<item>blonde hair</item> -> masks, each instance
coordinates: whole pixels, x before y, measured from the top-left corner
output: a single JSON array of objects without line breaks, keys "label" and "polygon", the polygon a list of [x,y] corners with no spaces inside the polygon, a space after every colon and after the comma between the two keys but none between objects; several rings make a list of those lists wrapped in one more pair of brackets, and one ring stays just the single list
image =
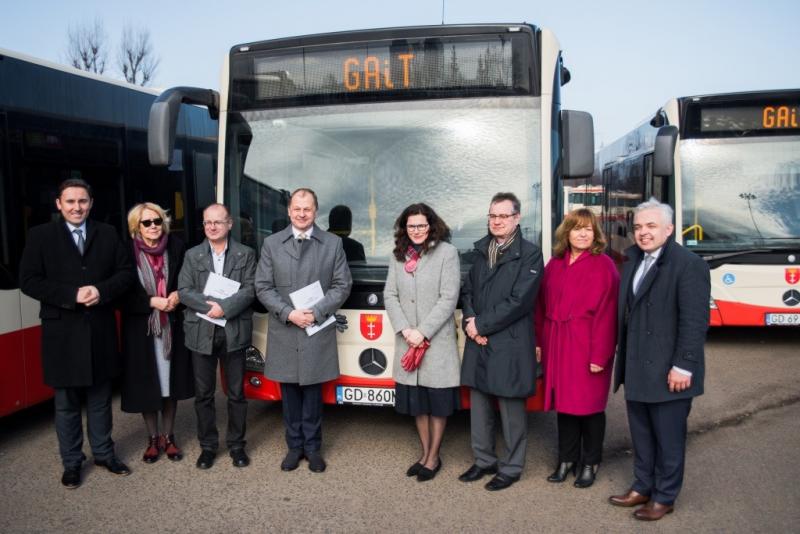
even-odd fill
[{"label": "blonde hair", "polygon": [[607,243],[606,239],[598,224],[597,218],[591,210],[587,208],[579,208],[567,214],[556,230],[553,251],[554,256],[561,257],[569,250],[569,234],[571,230],[578,227],[591,226],[593,231],[593,242],[590,248],[591,254],[597,255],[601,253],[605,250]]},{"label": "blonde hair", "polygon": [[130,209],[127,216],[128,227],[129,233],[132,238],[139,234],[139,227],[143,211],[146,209],[156,212],[163,221],[162,225],[163,233],[168,234],[169,232],[171,219],[165,210],[155,203],[145,202],[137,204]]}]

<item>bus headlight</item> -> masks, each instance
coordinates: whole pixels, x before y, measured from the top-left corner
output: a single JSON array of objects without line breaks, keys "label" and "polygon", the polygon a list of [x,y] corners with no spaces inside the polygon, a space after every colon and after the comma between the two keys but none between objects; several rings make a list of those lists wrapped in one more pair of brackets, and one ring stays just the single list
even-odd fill
[{"label": "bus headlight", "polygon": [[264,369],[264,358],[258,349],[251,345],[251,346],[245,349],[245,370],[254,372],[263,373]]},{"label": "bus headlight", "polygon": [[717,306],[713,298],[711,296],[709,302],[710,309],[715,310],[717,309]]}]

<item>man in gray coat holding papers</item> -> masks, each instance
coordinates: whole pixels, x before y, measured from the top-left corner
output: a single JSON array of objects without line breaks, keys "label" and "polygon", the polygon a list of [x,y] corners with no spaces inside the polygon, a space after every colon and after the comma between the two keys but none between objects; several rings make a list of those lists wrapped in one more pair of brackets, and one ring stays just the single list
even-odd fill
[{"label": "man in gray coat holding papers", "polygon": [[[311,189],[301,188],[292,193],[288,210],[291,226],[264,239],[255,279],[256,296],[269,312],[265,377],[280,383],[288,452],[281,465],[284,471],[296,470],[302,457],[308,459],[310,471],[321,472],[327,467],[321,455],[322,383],[339,377],[338,355],[335,324],[331,324],[310,336],[306,331],[308,326],[324,324],[346,300],[350,292],[352,281],[341,239],[335,235],[322,230],[314,223],[318,208],[317,196]],[[296,309],[291,302],[290,294],[318,281],[325,297],[308,309]]]},{"label": "man in gray coat holding papers", "polygon": [[[228,402],[228,421],[226,441],[234,467],[246,467],[250,461],[244,450],[247,403],[243,390],[246,348],[252,343],[252,314],[251,305],[254,299],[255,252],[250,248],[239,243],[229,237],[232,222],[227,207],[222,204],[212,204],[203,211],[203,223],[206,240],[187,251],[178,279],[179,302],[187,307],[184,312],[184,333],[185,345],[192,353],[195,384],[195,405],[199,440],[202,451],[195,465],[202,470],[212,467],[216,456],[219,438],[216,425],[215,402],[217,359],[224,372]],[[213,272],[240,285],[234,293],[224,298],[205,296],[206,283]],[[198,312],[218,321],[216,324],[198,316]]]}]

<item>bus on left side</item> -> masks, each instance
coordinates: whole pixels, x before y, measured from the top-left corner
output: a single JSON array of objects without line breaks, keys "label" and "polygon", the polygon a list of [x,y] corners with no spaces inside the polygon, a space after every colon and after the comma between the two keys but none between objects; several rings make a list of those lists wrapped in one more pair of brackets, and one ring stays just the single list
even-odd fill
[{"label": "bus on left side", "polygon": [[170,212],[174,220],[172,228],[190,245],[202,238],[201,215],[196,208],[214,201],[214,194],[217,124],[205,109],[186,105],[182,107],[178,124],[174,163],[168,168],[151,167],[148,162],[146,131],[150,107],[159,92],[0,49],[0,417],[4,416],[51,398],[54,392],[43,383],[40,353],[39,303],[19,292],[18,264],[29,228],[59,216],[54,203],[59,183],[68,178],[81,178],[92,184],[95,200],[91,216],[115,226],[122,236],[127,229],[126,212],[133,204],[147,200],[158,203]]}]

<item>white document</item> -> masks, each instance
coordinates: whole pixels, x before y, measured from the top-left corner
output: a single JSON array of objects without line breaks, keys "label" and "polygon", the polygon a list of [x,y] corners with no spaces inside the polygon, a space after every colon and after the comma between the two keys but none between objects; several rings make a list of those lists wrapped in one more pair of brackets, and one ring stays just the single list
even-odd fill
[{"label": "white document", "polygon": [[[317,281],[289,294],[290,299],[295,309],[310,309],[325,297],[320,283],[321,282]],[[313,324],[305,329],[309,337],[318,332],[329,325],[335,322],[335,318],[332,314],[325,322],[320,325]]]},{"label": "white document", "polygon": [[[241,283],[225,277],[214,272],[210,272],[203,293],[206,296],[220,299],[224,299],[233,295],[239,290]],[[225,327],[227,320],[223,318],[212,318],[205,314],[196,311],[197,316],[216,325]]]}]

